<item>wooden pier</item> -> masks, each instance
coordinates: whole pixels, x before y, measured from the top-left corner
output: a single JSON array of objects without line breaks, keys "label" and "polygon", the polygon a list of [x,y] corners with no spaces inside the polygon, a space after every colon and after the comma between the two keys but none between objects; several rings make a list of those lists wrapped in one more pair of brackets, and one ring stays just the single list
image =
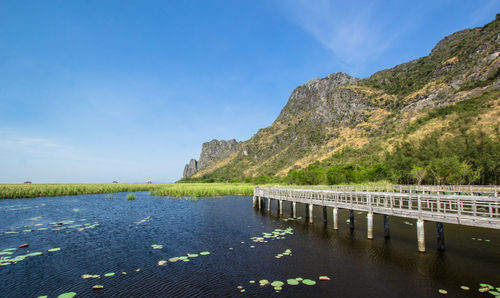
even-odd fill
[{"label": "wooden pier", "polygon": [[323,206],[324,219],[326,222],[326,207],[333,207],[333,229],[338,230],[338,209],[345,209],[350,210],[350,228],[354,230],[354,211],[362,211],[367,212],[367,239],[373,239],[373,213],[384,215],[384,235],[387,239],[390,233],[388,216],[397,216],[416,220],[418,251],[425,252],[424,221],[435,221],[438,241],[438,249],[444,250],[444,233],[442,223],[448,223],[489,228],[500,229],[500,198],[498,197],[497,186],[422,186],[400,185],[340,185],[342,186],[321,187],[309,189],[281,188],[254,188],[254,207],[264,210],[266,199],[270,212],[271,200],[278,200],[278,214],[283,215],[283,201],[291,202],[292,210],[292,216],[296,219],[296,203],[304,203],[309,223],[313,224],[313,206]]}]

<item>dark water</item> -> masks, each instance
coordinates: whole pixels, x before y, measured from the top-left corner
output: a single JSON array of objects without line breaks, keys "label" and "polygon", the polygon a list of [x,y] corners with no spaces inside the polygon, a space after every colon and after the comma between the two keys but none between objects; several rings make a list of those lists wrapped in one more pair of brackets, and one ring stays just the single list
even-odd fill
[{"label": "dark water", "polygon": [[[435,229],[434,223],[426,223],[427,254],[417,253],[416,233],[413,221],[391,217],[391,240],[384,240],[382,217],[375,215],[374,240],[366,240],[365,214],[356,214],[356,229],[351,233],[346,222],[348,211],[340,211],[339,232],[331,229],[331,210],[328,209],[328,225],[324,227],[321,208],[315,209],[315,225],[309,225],[302,220],[285,222],[276,216],[276,204],[272,205],[272,215],[262,214],[252,208],[252,200],[248,197],[229,197],[204,199],[193,201],[154,197],[142,192],[132,201],[125,200],[125,194],[115,194],[113,200],[101,195],[10,200],[0,200],[0,251],[28,242],[30,247],[18,249],[11,257],[41,250],[43,255],[29,257],[17,263],[0,267],[0,297],[36,297],[40,295],[55,297],[62,293],[73,291],[80,297],[218,297],[241,296],[262,297],[267,296],[308,297],[439,297],[438,289],[446,289],[451,297],[494,297],[487,293],[481,294],[477,290],[482,281],[500,287],[500,232],[496,230],[445,225],[447,252],[436,252]],[[249,238],[288,227],[293,228],[293,235],[263,243],[254,243]],[[209,250],[210,255],[196,257],[187,262],[168,263],[164,266],[158,266],[157,261]],[[257,282],[262,279],[285,281],[283,288],[278,294],[271,286],[260,287]],[[295,286],[286,285],[286,280],[297,277],[308,278],[318,282],[313,287],[302,284]],[[82,274],[101,274],[101,279],[81,279]],[[287,249],[292,249],[292,256],[274,257]],[[298,203],[299,216],[305,216],[304,207]],[[331,281],[318,281],[320,275],[330,276]],[[164,245],[162,250],[153,250],[151,244]],[[96,283],[104,286],[103,290],[91,290]],[[284,204],[286,217],[290,215],[288,204]],[[470,291],[460,290],[461,285],[470,286]],[[107,272],[115,272],[116,276],[104,277]],[[51,224],[71,219],[60,226]],[[57,248],[61,251],[47,252],[49,248]],[[241,293],[237,286],[244,286],[245,292]],[[95,222],[100,225],[87,229]],[[4,233],[17,230],[18,234]]]}]

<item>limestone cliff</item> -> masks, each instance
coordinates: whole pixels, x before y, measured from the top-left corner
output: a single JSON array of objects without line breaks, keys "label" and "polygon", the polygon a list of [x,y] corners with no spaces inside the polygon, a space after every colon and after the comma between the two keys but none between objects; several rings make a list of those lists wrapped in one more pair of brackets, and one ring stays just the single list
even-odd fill
[{"label": "limestone cliff", "polygon": [[195,174],[199,171],[204,169],[211,165],[228,157],[233,153],[240,149],[240,145],[235,139],[229,140],[217,140],[213,140],[202,144],[202,150],[198,161],[194,159],[190,160],[189,164],[186,164],[184,169],[183,178],[190,177]]}]

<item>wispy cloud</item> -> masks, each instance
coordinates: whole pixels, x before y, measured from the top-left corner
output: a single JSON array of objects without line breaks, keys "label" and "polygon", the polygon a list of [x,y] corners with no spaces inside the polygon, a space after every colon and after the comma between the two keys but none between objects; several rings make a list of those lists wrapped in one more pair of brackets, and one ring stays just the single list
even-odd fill
[{"label": "wispy cloud", "polygon": [[0,131],[0,151],[6,151],[15,152],[20,155],[26,155],[26,154],[38,156],[66,158],[75,158],[79,156],[79,150],[69,145],[63,144],[49,138],[22,136],[4,131]]},{"label": "wispy cloud", "polygon": [[396,16],[390,16],[390,12],[385,12],[385,7],[376,1],[367,2],[354,1],[343,3],[336,1],[320,0],[316,1],[298,0],[284,2],[283,9],[287,11],[295,22],[309,33],[326,48],[334,53],[339,63],[350,69],[358,69],[368,62],[373,60],[390,48],[403,31],[411,24],[412,20],[405,20],[397,27],[390,23]]}]

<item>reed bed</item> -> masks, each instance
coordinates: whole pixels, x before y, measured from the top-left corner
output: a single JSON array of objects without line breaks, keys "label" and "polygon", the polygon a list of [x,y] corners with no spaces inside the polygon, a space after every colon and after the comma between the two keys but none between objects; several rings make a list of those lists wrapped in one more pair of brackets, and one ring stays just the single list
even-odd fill
[{"label": "reed bed", "polygon": [[167,184],[33,184],[29,185],[23,184],[0,184],[0,199],[13,198],[30,198],[37,197],[60,196],[65,196],[87,194],[109,193],[143,191],[152,191],[158,189]]},{"label": "reed bed", "polygon": [[172,184],[164,185],[157,189],[151,191],[151,195],[178,197],[211,197],[228,195],[253,196],[253,190],[257,186],[253,184],[237,183],[178,183],[176,184]]}]

